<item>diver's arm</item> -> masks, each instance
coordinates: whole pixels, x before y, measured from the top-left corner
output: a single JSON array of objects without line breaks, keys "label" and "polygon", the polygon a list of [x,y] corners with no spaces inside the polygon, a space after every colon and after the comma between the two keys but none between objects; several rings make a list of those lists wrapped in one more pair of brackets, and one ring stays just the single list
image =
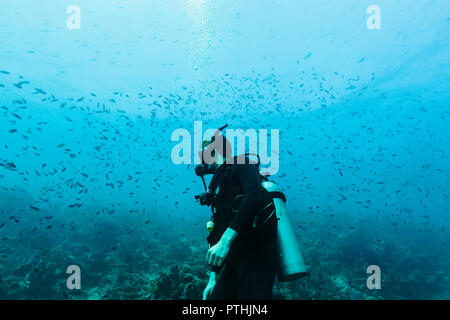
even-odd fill
[{"label": "diver's arm", "polygon": [[209,249],[206,257],[208,264],[212,265],[212,270],[210,271],[210,275],[208,283],[203,293],[203,300],[207,300],[211,294],[216,284],[217,273],[222,266],[223,262],[227,256],[229,252],[232,243],[237,236],[237,232],[229,228],[224,232],[224,233],[218,243],[217,243]]},{"label": "diver's arm", "polygon": [[218,274],[214,271],[210,271],[209,279],[210,283],[211,281],[214,282],[215,282],[217,275]]},{"label": "diver's arm", "polygon": [[264,203],[264,196],[260,182],[258,169],[256,165],[250,165],[238,165],[237,173],[244,190],[245,195],[243,200],[236,215],[232,220],[230,225],[223,234],[218,242],[208,250],[206,258],[207,263],[216,269],[221,267],[231,248],[232,243],[238,236],[241,230],[246,226],[251,224],[255,214]]},{"label": "diver's arm", "polygon": [[227,228],[219,241],[229,246],[231,246],[231,245],[238,235],[238,233],[234,230],[230,228]]},{"label": "diver's arm", "polygon": [[230,227],[232,229],[241,234],[241,230],[252,224],[255,214],[266,204],[266,200],[264,190],[261,185],[258,167],[253,164],[236,164],[236,172],[242,186],[244,192],[244,196],[237,213],[231,222]]}]

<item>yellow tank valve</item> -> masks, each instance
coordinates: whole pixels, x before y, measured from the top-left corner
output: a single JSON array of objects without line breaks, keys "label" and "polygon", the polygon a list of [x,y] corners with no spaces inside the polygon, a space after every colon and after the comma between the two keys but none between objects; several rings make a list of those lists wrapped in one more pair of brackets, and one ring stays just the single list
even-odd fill
[{"label": "yellow tank valve", "polygon": [[215,225],[214,222],[210,221],[208,221],[206,225],[206,227],[209,232],[213,231]]}]

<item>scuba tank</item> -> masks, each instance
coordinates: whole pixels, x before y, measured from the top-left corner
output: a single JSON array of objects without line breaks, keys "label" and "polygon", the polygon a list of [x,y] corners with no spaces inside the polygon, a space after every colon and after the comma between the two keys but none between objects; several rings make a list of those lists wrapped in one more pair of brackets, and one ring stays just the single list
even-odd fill
[{"label": "scuba tank", "polygon": [[[273,197],[277,219],[277,247],[279,254],[279,268],[277,276],[279,281],[284,282],[296,280],[308,274],[302,254],[298,245],[297,240],[289,219],[284,199]],[[274,192],[281,193],[281,190],[278,185],[271,181],[262,181],[262,186],[270,193]]]}]

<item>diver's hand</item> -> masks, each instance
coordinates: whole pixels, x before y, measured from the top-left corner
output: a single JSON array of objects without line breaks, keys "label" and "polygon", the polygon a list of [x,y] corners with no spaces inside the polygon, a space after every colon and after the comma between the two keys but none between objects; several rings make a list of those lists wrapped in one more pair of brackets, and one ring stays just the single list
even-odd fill
[{"label": "diver's hand", "polygon": [[216,267],[221,267],[230,250],[230,244],[220,241],[218,243],[211,247],[208,251],[206,258],[207,263],[211,266]]},{"label": "diver's hand", "polygon": [[214,288],[216,283],[216,273],[212,271],[210,275],[210,278],[208,283],[206,287],[203,292],[203,300],[207,300]]},{"label": "diver's hand", "polygon": [[210,192],[206,192],[201,194],[199,199],[200,201],[200,203],[203,207],[203,205],[207,205],[207,206],[211,205],[213,198],[213,194]]},{"label": "diver's hand", "polygon": [[218,243],[211,247],[208,251],[206,258],[207,263],[212,266],[217,267],[221,267],[224,261],[228,255],[231,247],[232,243],[238,234],[235,230],[228,228],[224,233]]}]

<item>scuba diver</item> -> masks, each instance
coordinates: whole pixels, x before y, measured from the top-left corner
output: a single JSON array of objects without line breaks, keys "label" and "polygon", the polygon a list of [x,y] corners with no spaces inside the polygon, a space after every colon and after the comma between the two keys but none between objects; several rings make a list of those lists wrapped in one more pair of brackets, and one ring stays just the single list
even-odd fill
[{"label": "scuba diver", "polygon": [[209,249],[206,256],[206,260],[211,269],[208,283],[203,293],[203,300],[246,299],[271,299],[274,282],[278,267],[278,253],[276,244],[277,234],[277,219],[273,200],[276,196],[281,197],[279,193],[270,193],[262,185],[262,181],[267,178],[259,174],[259,164],[250,160],[249,155],[230,157],[231,148],[228,142],[221,132],[226,126],[218,130],[212,138],[203,142],[201,155],[202,165],[198,165],[195,170],[197,175],[201,177],[206,190],[206,184],[203,177],[207,174],[213,174],[212,178],[207,191],[196,197],[202,205],[210,206],[212,211],[212,221],[208,221],[207,228],[210,233],[207,238]]}]

